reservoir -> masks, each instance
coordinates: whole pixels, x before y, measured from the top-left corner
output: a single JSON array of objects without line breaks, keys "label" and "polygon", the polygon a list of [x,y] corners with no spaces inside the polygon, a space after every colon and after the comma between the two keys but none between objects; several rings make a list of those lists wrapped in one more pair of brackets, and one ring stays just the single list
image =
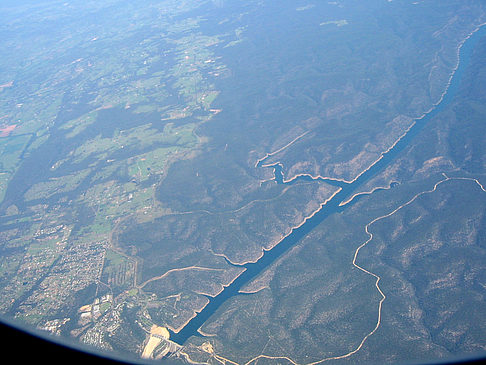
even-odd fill
[{"label": "reservoir", "polygon": [[[296,244],[329,216],[335,213],[340,212],[347,208],[349,204],[340,206],[341,202],[345,201],[357,188],[366,182],[372,177],[385,169],[410,143],[419,133],[427,123],[446,107],[453,99],[458,89],[463,75],[469,63],[474,47],[481,38],[486,35],[486,27],[482,26],[467,39],[460,49],[458,66],[450,80],[450,84],[445,91],[441,100],[427,113],[421,118],[416,119],[415,123],[405,135],[387,152],[383,154],[381,159],[351,183],[339,183],[341,190],[316,213],[311,218],[307,218],[301,226],[295,229],[277,245],[269,251],[265,251],[263,255],[257,262],[242,265],[246,270],[217,296],[208,298],[209,304],[190,321],[178,333],[170,332],[170,339],[178,344],[183,345],[189,337],[199,335],[198,330],[218,309],[226,301],[236,295],[241,295],[238,290],[255,278],[292,247]],[[284,184],[283,172],[281,165],[272,165],[277,183]],[[295,179],[288,183],[293,183],[299,179],[308,181],[310,177],[304,176]],[[322,179],[333,185],[332,180]],[[261,167],[263,160],[256,166]]]}]

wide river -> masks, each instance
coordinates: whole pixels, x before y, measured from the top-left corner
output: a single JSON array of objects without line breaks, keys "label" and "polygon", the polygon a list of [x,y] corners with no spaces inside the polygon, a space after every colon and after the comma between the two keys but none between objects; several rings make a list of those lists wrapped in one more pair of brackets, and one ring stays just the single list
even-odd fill
[{"label": "wide river", "polygon": [[[209,304],[190,321],[178,333],[170,332],[170,339],[182,346],[190,336],[198,335],[198,329],[228,300],[237,295],[242,295],[239,291],[243,286],[255,278],[292,247],[296,244],[330,215],[348,208],[349,204],[340,206],[341,202],[345,201],[357,188],[387,167],[412,141],[426,124],[430,120],[445,108],[451,101],[456,93],[463,75],[469,63],[473,50],[479,39],[486,35],[486,27],[483,26],[469,37],[461,47],[458,66],[451,78],[450,83],[441,100],[427,113],[421,118],[417,119],[413,127],[376,163],[351,183],[338,184],[342,189],[314,215],[306,220],[300,227],[293,229],[291,233],[272,249],[264,252],[263,256],[255,263],[243,265],[246,270],[217,296],[208,298]],[[278,183],[284,183],[281,168],[274,166],[275,178]],[[301,179],[309,180],[307,176]],[[264,160],[257,165],[261,166]]]}]

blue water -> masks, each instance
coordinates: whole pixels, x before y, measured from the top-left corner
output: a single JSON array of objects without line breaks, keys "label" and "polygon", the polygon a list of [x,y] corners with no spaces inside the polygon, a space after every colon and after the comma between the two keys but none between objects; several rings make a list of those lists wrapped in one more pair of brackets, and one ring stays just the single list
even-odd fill
[{"label": "blue water", "polygon": [[[486,35],[486,30],[484,26],[469,38],[462,47],[460,53],[460,63],[442,100],[434,109],[421,119],[417,120],[415,124],[405,136],[388,152],[384,154],[383,158],[352,183],[340,183],[333,180],[319,179],[341,187],[341,191],[337,194],[312,217],[306,220],[304,224],[294,230],[276,246],[269,251],[265,251],[263,256],[255,263],[242,265],[246,270],[230,285],[215,297],[207,297],[210,303],[199,313],[178,333],[170,332],[171,340],[181,345],[185,343],[189,337],[199,335],[197,331],[224,302],[236,295],[240,295],[239,290],[246,284],[255,278],[277,259],[296,244],[330,215],[345,210],[349,205],[339,206],[340,203],[344,201],[360,186],[387,167],[410,143],[430,120],[440,112],[451,102],[459,87],[463,75],[469,64],[473,49],[479,40]],[[284,184],[283,173],[281,165],[272,165],[277,183]],[[296,179],[291,182],[313,180],[307,175]],[[264,161],[260,161],[260,167]]]}]

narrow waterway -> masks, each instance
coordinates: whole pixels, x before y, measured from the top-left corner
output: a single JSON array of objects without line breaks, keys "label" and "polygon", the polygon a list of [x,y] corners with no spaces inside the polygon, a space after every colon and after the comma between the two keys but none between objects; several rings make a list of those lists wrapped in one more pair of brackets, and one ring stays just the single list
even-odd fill
[{"label": "narrow waterway", "polygon": [[[417,119],[415,124],[410,129],[388,152],[384,153],[383,157],[351,183],[338,183],[341,190],[316,213],[311,218],[307,218],[301,226],[295,229],[277,245],[269,251],[265,251],[263,256],[255,263],[242,265],[246,270],[217,296],[213,297],[208,297],[209,301],[208,305],[191,320],[178,333],[170,332],[171,340],[181,345],[185,343],[189,337],[198,335],[198,330],[218,309],[226,301],[236,295],[241,295],[238,290],[255,278],[292,247],[296,244],[330,215],[347,209],[348,205],[339,206],[341,202],[345,201],[357,188],[366,182],[372,177],[382,171],[405,149],[424,127],[428,121],[432,119],[450,103],[456,93],[463,75],[469,63],[473,50],[479,39],[486,35],[486,27],[482,27],[466,40],[460,50],[458,67],[451,78],[449,85],[440,101],[427,113],[422,117]],[[283,172],[280,165],[267,166],[273,168],[277,183],[284,184]],[[300,179],[305,180],[312,179],[307,176],[301,176],[288,183],[294,183]],[[332,184],[334,180],[321,179]],[[262,166],[263,160],[256,166]]]}]

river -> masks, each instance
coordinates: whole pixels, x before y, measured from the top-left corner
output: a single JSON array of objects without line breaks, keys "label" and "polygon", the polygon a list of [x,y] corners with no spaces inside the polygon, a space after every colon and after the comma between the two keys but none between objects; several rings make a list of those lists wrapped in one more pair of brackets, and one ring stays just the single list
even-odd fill
[{"label": "river", "polygon": [[[415,120],[416,122],[400,140],[373,165],[351,183],[339,183],[329,179],[319,179],[338,186],[342,189],[316,213],[311,218],[306,218],[304,224],[296,228],[277,245],[270,250],[264,252],[263,256],[255,263],[242,265],[246,270],[217,296],[213,297],[208,297],[209,303],[177,333],[171,332],[170,339],[178,344],[183,345],[189,337],[198,335],[198,329],[228,300],[236,295],[242,295],[239,291],[243,286],[255,278],[292,247],[296,244],[329,216],[348,208],[349,204],[340,206],[341,202],[345,201],[357,188],[382,171],[407,147],[429,121],[446,107],[452,100],[458,89],[463,75],[469,63],[473,50],[479,39],[486,35],[486,27],[482,26],[469,37],[463,44],[460,49],[457,68],[450,78],[449,84],[438,103],[433,106],[431,110]],[[275,179],[279,184],[285,184],[281,165],[271,165],[274,169]],[[287,183],[294,183],[299,179],[309,181],[310,176],[301,176]],[[261,167],[265,159],[259,161],[257,166]]]}]

